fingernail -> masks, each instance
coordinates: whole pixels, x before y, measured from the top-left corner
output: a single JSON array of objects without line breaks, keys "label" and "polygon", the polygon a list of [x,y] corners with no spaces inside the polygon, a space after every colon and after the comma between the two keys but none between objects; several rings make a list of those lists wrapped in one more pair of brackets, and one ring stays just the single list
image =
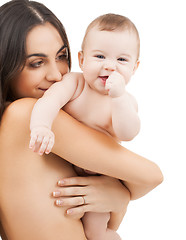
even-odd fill
[{"label": "fingernail", "polygon": [[63,202],[61,201],[63,200],[56,200],[56,205],[61,206]]},{"label": "fingernail", "polygon": [[58,185],[62,185],[66,182],[63,180],[59,180],[58,183]]},{"label": "fingernail", "polygon": [[56,192],[54,192],[52,193],[54,197],[59,197],[60,196],[60,192],[58,191]]}]

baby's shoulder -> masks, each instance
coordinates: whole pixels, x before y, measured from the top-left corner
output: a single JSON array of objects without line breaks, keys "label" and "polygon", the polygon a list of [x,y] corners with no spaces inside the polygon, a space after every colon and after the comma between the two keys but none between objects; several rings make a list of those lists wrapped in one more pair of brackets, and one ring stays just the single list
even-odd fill
[{"label": "baby's shoulder", "polygon": [[80,73],[74,72],[76,73],[71,73],[74,78],[76,79],[77,83],[77,85],[75,93],[71,100],[77,99],[82,93],[84,90],[85,85],[85,81],[84,77],[82,73]]},{"label": "baby's shoulder", "polygon": [[84,79],[83,74],[82,72],[70,72],[66,73],[63,77],[63,79],[67,79],[70,80],[68,79],[75,81],[73,80],[80,81],[78,80],[82,81]]}]

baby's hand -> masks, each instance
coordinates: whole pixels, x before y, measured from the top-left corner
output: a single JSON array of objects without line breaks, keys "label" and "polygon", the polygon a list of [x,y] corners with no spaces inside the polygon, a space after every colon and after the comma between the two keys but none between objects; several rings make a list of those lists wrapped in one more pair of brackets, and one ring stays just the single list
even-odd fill
[{"label": "baby's hand", "polygon": [[40,155],[41,155],[45,152],[47,154],[49,154],[54,144],[54,138],[55,138],[53,133],[50,129],[46,127],[43,127],[39,126],[41,127],[36,127],[31,130],[31,135],[30,133],[31,139],[30,138],[29,148],[31,149],[35,152],[36,152]]},{"label": "baby's hand", "polygon": [[107,89],[108,91],[109,96],[113,98],[118,97],[119,97],[124,93],[125,89],[125,81],[124,77],[120,74],[118,72],[114,71],[109,77],[106,82],[105,87],[106,91]]}]

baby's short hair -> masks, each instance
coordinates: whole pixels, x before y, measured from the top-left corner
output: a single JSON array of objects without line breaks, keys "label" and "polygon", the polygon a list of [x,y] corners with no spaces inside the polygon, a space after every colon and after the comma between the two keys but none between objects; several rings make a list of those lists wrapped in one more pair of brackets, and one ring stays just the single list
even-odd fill
[{"label": "baby's short hair", "polygon": [[137,39],[138,45],[138,56],[139,58],[140,46],[140,40],[138,31],[136,27],[132,21],[128,18],[124,16],[117,14],[109,13],[100,16],[93,20],[88,26],[86,30],[84,38],[82,44],[82,51],[84,48],[87,35],[92,28],[96,27],[101,31],[121,31],[126,30],[133,31],[135,34]]}]

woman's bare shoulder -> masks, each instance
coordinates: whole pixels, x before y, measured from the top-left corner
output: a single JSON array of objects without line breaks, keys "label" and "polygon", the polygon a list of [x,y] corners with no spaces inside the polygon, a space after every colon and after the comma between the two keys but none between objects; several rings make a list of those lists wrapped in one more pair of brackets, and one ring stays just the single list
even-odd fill
[{"label": "woman's bare shoulder", "polygon": [[6,125],[10,123],[15,122],[16,124],[23,121],[24,121],[31,117],[30,116],[32,109],[36,101],[36,99],[28,98],[24,98],[17,100],[9,104],[6,109],[3,115],[2,120],[2,126],[5,122],[6,124]]},{"label": "woman's bare shoulder", "polygon": [[11,133],[11,136],[18,134],[18,133],[21,134],[21,132],[27,130],[29,131],[29,123],[32,109],[36,101],[36,99],[26,98],[22,99],[20,99],[15,101],[8,105],[3,115],[0,126],[0,136],[3,135],[4,137],[10,133]]},{"label": "woman's bare shoulder", "polygon": [[23,116],[31,111],[34,105],[37,100],[38,99],[30,98],[21,98],[23,99],[19,99],[9,104],[6,109],[4,114],[6,117],[7,113],[9,115],[10,113],[13,118],[13,116],[17,117],[18,115],[18,118],[20,113],[22,117]]}]

